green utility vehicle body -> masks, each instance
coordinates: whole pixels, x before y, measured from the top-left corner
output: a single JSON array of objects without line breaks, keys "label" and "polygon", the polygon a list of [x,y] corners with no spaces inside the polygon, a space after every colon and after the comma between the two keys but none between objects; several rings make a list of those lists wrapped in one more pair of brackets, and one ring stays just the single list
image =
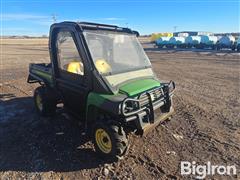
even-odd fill
[{"label": "green utility vehicle body", "polygon": [[[30,64],[29,69],[28,83],[41,83],[41,88],[35,94],[35,104],[42,115],[55,111],[55,107],[57,103],[63,103],[66,110],[74,115],[85,124],[85,129],[88,134],[93,134],[94,125],[97,124],[96,135],[96,143],[103,154],[120,155],[123,153],[117,142],[118,151],[114,152],[114,141],[110,144],[103,144],[106,140],[105,136],[114,139],[115,135],[106,135],[108,127],[116,127],[126,134],[133,132],[142,136],[148,130],[157,125],[162,121],[167,119],[173,114],[172,98],[175,87],[174,82],[162,83],[158,80],[151,68],[151,64],[136,36],[138,32],[125,28],[109,25],[84,22],[64,22],[52,24],[49,37],[49,49],[51,60],[50,64]],[[103,142],[101,145],[101,137],[103,137]],[[38,94],[42,96],[38,100]]]}]

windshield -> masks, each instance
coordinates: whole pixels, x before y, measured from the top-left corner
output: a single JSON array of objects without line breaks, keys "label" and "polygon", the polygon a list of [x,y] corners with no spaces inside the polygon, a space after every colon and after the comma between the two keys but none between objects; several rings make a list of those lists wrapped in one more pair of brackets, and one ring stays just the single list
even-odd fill
[{"label": "windshield", "polygon": [[82,34],[84,34],[89,50],[97,70],[112,87],[116,87],[120,84],[127,82],[127,81],[139,78],[151,77],[155,76],[151,68],[151,64],[148,58],[138,40],[136,36],[134,35],[121,32],[103,31],[104,30],[99,31],[87,30]]},{"label": "windshield", "polygon": [[150,62],[139,42],[135,35],[124,33],[115,32],[107,31],[85,31],[84,34],[86,40],[93,60],[96,67],[100,74],[105,75],[105,76],[115,74],[127,72],[146,68],[151,66]]}]

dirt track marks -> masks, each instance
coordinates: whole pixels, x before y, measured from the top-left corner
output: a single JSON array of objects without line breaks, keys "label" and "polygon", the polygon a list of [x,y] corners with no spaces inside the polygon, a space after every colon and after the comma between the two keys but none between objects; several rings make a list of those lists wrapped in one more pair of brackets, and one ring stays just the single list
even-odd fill
[{"label": "dirt track marks", "polygon": [[[153,64],[154,71],[161,80],[174,80],[177,87],[174,98],[175,114],[171,120],[159,126],[145,137],[141,138],[130,136],[130,149],[124,160],[112,163],[105,162],[94,153],[92,144],[81,135],[81,127],[72,119],[67,117],[62,109],[58,109],[57,116],[52,119],[40,118],[34,110],[32,98],[33,90],[38,85],[30,85],[26,83],[28,64],[32,62],[48,62],[48,50],[46,41],[39,47],[39,42],[32,41],[27,43],[23,42],[22,47],[12,44],[4,47],[4,63],[1,70],[3,77],[0,88],[1,92],[0,101],[0,111],[6,119],[0,122],[0,177],[25,178],[83,179],[84,177],[95,178],[99,177],[103,179],[109,178],[152,179],[156,178],[163,179],[188,179],[192,177],[180,177],[180,161],[195,161],[200,164],[210,161],[214,164],[240,165],[240,137],[239,106],[240,102],[239,95],[239,74],[240,62],[238,53],[228,53],[204,52],[153,50],[147,52]],[[105,168],[109,169],[108,176],[103,173]]]}]

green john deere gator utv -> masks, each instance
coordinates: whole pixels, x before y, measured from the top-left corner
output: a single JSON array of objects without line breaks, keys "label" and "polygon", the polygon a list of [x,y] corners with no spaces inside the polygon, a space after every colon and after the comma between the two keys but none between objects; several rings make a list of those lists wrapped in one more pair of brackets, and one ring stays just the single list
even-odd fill
[{"label": "green john deere gator utv", "polygon": [[171,116],[173,112],[172,103],[172,98],[175,87],[174,82],[162,83],[158,80],[154,74],[149,60],[139,42],[137,38],[138,32],[129,29],[111,25],[100,24],[84,22],[64,22],[52,24],[50,31],[49,44],[49,49],[51,61],[49,64],[30,64],[29,69],[28,83],[34,83],[38,82],[41,86],[37,88],[34,93],[34,101],[38,112],[44,116],[50,116],[54,114],[58,103],[63,103],[66,111],[78,117],[78,119],[84,123],[86,134],[91,136],[97,152],[106,157],[120,157],[124,155],[128,148],[128,138],[129,133],[134,133],[140,136]]}]

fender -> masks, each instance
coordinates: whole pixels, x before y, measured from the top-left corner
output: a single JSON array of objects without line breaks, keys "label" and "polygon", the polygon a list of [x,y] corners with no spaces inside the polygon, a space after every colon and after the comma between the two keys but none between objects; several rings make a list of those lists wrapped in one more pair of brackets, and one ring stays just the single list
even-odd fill
[{"label": "fender", "polygon": [[116,93],[118,94],[113,95],[101,94],[92,92],[88,94],[87,105],[87,114],[89,113],[88,111],[90,106],[94,106],[104,111],[114,115],[118,115],[121,113],[120,110],[120,106],[124,99],[127,98],[127,95]]}]

